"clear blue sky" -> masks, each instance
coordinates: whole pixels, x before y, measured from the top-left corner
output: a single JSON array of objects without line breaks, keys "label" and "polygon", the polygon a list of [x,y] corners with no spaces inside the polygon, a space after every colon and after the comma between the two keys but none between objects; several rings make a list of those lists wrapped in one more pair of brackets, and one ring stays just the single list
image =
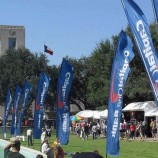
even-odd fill
[{"label": "clear blue sky", "polygon": [[[110,39],[112,35],[118,34],[121,30],[126,28],[127,24],[127,20],[120,0],[1,0],[0,3],[1,8],[0,11],[0,25],[16,25],[25,27],[26,39],[26,48],[30,49],[31,52],[43,52],[44,48],[43,49],[44,42],[48,46],[54,51],[54,55],[52,56],[48,54],[47,56],[50,61],[48,65],[60,65],[63,57],[67,56],[72,57],[79,59],[82,55],[85,56],[89,56],[96,46],[101,40]],[[149,23],[153,21],[154,17],[152,7],[151,0],[134,0],[141,8],[145,14]]]}]

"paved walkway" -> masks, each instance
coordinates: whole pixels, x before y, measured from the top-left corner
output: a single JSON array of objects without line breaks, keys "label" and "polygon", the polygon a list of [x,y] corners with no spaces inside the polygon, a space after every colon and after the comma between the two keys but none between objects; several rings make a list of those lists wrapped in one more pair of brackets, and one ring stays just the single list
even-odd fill
[{"label": "paved walkway", "polygon": [[[142,140],[138,137],[134,138],[136,139],[129,139],[129,141],[142,141],[153,142],[157,142],[158,144],[158,138],[154,139],[156,138],[151,138],[149,137],[145,138]],[[124,138],[123,140],[125,140]]]},{"label": "paved walkway", "polygon": [[[144,141],[154,142],[158,142],[158,138],[154,139],[156,138],[152,138],[148,137],[143,139],[145,140]],[[139,138],[135,138],[140,141],[140,138],[138,137]]]}]

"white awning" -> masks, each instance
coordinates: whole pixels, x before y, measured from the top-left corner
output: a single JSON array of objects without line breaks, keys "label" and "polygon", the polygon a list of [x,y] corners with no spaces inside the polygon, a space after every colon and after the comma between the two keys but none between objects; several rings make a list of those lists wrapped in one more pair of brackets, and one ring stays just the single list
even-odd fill
[{"label": "white awning", "polygon": [[108,116],[108,110],[106,109],[103,111],[101,111],[100,116],[100,118],[107,118]]},{"label": "white awning", "polygon": [[142,111],[147,112],[151,110],[156,108],[157,106],[155,101],[147,101],[145,102],[136,102],[128,104],[123,110],[124,111]]}]

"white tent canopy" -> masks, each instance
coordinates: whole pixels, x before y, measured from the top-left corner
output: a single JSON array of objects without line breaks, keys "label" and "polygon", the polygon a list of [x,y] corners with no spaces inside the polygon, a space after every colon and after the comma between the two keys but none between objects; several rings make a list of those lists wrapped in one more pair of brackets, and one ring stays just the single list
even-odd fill
[{"label": "white tent canopy", "polygon": [[93,116],[93,111],[91,110],[84,110],[79,112],[75,115],[85,118],[92,118]]},{"label": "white tent canopy", "polygon": [[123,110],[124,112],[127,111],[144,111],[145,113],[150,111],[151,110],[155,109],[157,106],[155,101],[147,101],[145,102],[136,102],[128,104]]},{"label": "white tent canopy", "polygon": [[100,112],[100,118],[107,118],[108,116],[108,110],[107,109],[105,110]]},{"label": "white tent canopy", "polygon": [[93,111],[93,118],[96,119],[100,119],[100,111]]},{"label": "white tent canopy", "polygon": [[151,110],[145,113],[145,116],[148,117],[154,116],[158,116],[158,107],[156,108]]},{"label": "white tent canopy", "polygon": [[108,111],[107,109],[103,111],[99,111],[95,110],[97,111],[89,110],[84,110],[77,113],[76,115],[84,118],[89,118],[100,119],[100,117],[105,118],[107,118],[107,112],[108,114],[107,110]]},{"label": "white tent canopy", "polygon": [[132,111],[133,108],[134,110],[134,107],[139,103],[136,102],[134,102],[129,104],[123,109],[121,110],[124,111]]}]

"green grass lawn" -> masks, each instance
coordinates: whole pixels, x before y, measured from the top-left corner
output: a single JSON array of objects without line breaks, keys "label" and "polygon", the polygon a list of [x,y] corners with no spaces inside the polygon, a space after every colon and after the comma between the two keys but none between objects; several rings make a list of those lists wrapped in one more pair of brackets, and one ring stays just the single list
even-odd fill
[{"label": "green grass lawn", "polygon": [[[158,142],[154,142],[140,141],[133,140],[131,141],[121,140],[120,143],[120,158],[158,158]],[[76,136],[76,135],[71,134],[70,136],[70,140],[68,145],[62,146],[65,152],[78,152],[91,151],[98,150],[100,154],[106,158],[105,150],[106,146],[106,142],[105,138],[104,138],[93,140],[91,135],[87,141],[83,141],[82,139],[78,139]],[[35,150],[39,150],[40,148],[40,140],[34,140],[34,148]],[[50,143],[51,145],[55,139],[55,135],[51,138]],[[22,145],[26,146],[26,142],[22,142]],[[109,157],[113,157],[111,156],[106,156]],[[68,158],[67,156],[66,158]]]}]

